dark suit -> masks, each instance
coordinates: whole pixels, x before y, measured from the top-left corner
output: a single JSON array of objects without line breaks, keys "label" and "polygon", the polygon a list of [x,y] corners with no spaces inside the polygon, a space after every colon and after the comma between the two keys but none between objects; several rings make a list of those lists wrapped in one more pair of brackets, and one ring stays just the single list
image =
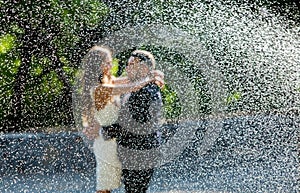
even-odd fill
[{"label": "dark suit", "polygon": [[[109,131],[111,137],[116,137],[118,144],[118,151],[120,160],[122,164],[122,172],[126,193],[142,193],[146,191],[154,171],[152,167],[147,168],[148,162],[154,160],[151,154],[151,149],[157,148],[160,144],[160,138],[159,134],[162,104],[162,100],[160,90],[158,86],[152,83],[147,85],[138,91],[130,94],[122,96],[123,100],[119,114],[118,123],[105,130]],[[135,151],[148,152],[149,149],[149,155],[145,154],[145,156],[139,156],[133,153]]]}]

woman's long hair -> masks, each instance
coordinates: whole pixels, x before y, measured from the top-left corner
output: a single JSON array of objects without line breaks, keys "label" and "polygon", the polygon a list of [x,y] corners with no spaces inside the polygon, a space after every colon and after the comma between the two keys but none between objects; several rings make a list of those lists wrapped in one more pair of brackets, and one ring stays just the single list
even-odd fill
[{"label": "woman's long hair", "polygon": [[[83,114],[88,120],[89,123],[93,118],[94,114],[94,110],[100,110],[104,108],[106,104],[110,101],[111,97],[112,88],[106,88],[102,86],[103,80],[106,75],[101,71],[101,65],[108,61],[108,57],[111,57],[112,53],[108,48],[101,46],[95,46],[90,49],[86,56],[84,57],[82,66],[83,70],[82,100],[83,110]],[[95,93],[92,90],[96,87]],[[111,78],[109,76],[105,78]]]}]

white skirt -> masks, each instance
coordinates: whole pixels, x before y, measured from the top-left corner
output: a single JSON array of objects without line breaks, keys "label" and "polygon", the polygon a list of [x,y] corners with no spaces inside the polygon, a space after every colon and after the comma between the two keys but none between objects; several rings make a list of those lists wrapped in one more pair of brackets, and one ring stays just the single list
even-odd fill
[{"label": "white skirt", "polygon": [[121,186],[121,163],[119,160],[117,153],[117,144],[115,139],[105,140],[104,139],[102,135],[100,135],[95,139],[93,148],[96,160],[96,189],[99,190],[110,190],[118,188]]},{"label": "white skirt", "polygon": [[[118,156],[117,151],[117,146],[116,139],[112,139],[104,140],[103,135],[99,132],[100,135],[95,139],[93,146],[93,150],[95,155],[96,161],[96,190],[110,190],[118,188],[121,186],[121,163]],[[101,126],[106,126],[116,122],[118,117],[119,109],[116,105],[112,103],[108,103],[105,108],[95,112],[95,118]]]}]

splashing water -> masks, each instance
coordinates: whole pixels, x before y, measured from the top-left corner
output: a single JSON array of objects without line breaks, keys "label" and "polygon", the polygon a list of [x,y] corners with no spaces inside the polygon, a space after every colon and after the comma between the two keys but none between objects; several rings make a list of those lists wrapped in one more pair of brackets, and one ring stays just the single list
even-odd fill
[{"label": "splashing water", "polygon": [[[277,110],[285,110],[299,106],[299,60],[299,38],[297,34],[298,27],[289,29],[280,20],[261,8],[257,14],[248,7],[227,6],[220,3],[215,3],[213,8],[203,4],[197,4],[198,11],[189,15],[180,23],[181,29],[175,26],[154,24],[145,24],[122,29],[100,40],[99,44],[111,47],[117,54],[133,48],[149,45],[168,48],[176,53],[180,53],[187,58],[190,65],[184,68],[195,67],[200,70],[205,81],[208,89],[206,94],[210,97],[209,105],[211,110],[209,114],[204,114],[199,111],[201,105],[192,81],[180,66],[161,59],[160,54],[156,55],[158,63],[157,68],[165,73],[165,79],[177,93],[182,106],[182,111],[179,117],[180,122],[178,131],[160,150],[155,150],[139,152],[139,156],[156,155],[162,159],[154,163],[145,163],[150,168],[171,161],[184,150],[195,135],[195,131],[200,127],[203,120],[209,120],[203,141],[197,151],[201,154],[205,153],[214,143],[223,127],[222,120],[226,117],[235,116],[235,114],[244,115],[254,112],[263,112]],[[128,155],[136,155],[137,151],[128,150]],[[137,162],[134,168],[146,167]]]},{"label": "splashing water", "polygon": [[250,7],[225,6],[221,4],[216,4],[216,6],[208,12],[200,12],[189,19],[196,21],[207,21],[194,23],[195,27],[188,26],[186,27],[198,29],[201,33],[197,32],[198,37],[203,37],[203,44],[208,46],[218,61],[217,63],[218,67],[223,73],[228,85],[228,92],[236,91],[240,92],[242,96],[239,102],[238,110],[245,112],[270,110],[274,109],[299,107],[299,64],[300,58],[299,51],[299,27],[288,28],[285,23],[274,15],[268,12],[267,9],[260,8],[258,13],[253,12]]},{"label": "splashing water", "polygon": [[[218,78],[207,79],[208,88],[210,88],[209,92],[212,102],[212,114],[215,115],[221,114],[224,109],[222,106],[224,96],[220,93],[225,93],[222,87],[223,83],[222,77],[218,73],[218,69],[214,69],[214,61],[209,52],[202,48],[201,43],[187,33],[175,28],[156,25],[152,26],[142,26],[128,28],[119,31],[105,38],[99,42],[99,45],[105,45],[111,48],[116,52],[122,52],[130,49],[133,47],[139,47],[146,45],[163,46],[184,54],[185,57],[191,59],[192,65],[197,67],[197,69],[203,71],[205,77],[213,76]],[[189,144],[200,124],[199,119],[207,118],[208,115],[199,112],[200,103],[197,99],[191,100],[191,97],[198,95],[191,81],[186,74],[180,71],[179,64],[175,65],[169,62],[160,60],[159,56],[156,57],[157,63],[157,69],[162,70],[165,74],[165,79],[176,92],[182,105],[181,113],[178,119],[182,122],[187,122],[187,124],[179,124],[178,132],[165,144],[161,148],[153,150],[139,152],[125,148],[126,155],[140,155],[136,157],[146,157],[150,155],[155,155],[157,159],[152,159],[154,163],[132,163],[132,168],[139,169],[146,167],[154,167],[173,160],[174,157],[180,154],[185,147]],[[202,147],[201,151],[206,149],[214,143],[207,142],[213,142],[216,137],[218,132],[221,128],[218,124],[221,122],[211,121],[207,128],[207,140],[205,137],[205,147]]]},{"label": "splashing water", "polygon": [[[193,147],[197,150],[194,163],[200,163],[196,168],[204,171],[194,173],[182,163],[174,167],[186,174],[188,181],[179,181],[185,178],[174,175],[162,179],[160,190],[164,187],[170,191],[169,183],[177,183],[174,189],[185,187],[185,190],[193,186],[193,190],[202,190],[242,192],[246,186],[250,192],[275,192],[280,190],[287,192],[297,192],[300,186],[297,184],[299,160],[297,152],[298,137],[299,119],[291,119],[288,113],[290,109],[300,109],[300,47],[299,24],[278,15],[266,7],[259,5],[236,4],[230,1],[174,1],[166,7],[162,6],[166,1],[155,1],[139,3],[135,6],[129,3],[123,18],[116,10],[111,12],[113,19],[103,24],[107,33],[105,38],[99,40],[98,44],[104,44],[114,49],[116,55],[133,48],[149,48],[155,55],[157,62],[157,68],[165,73],[165,82],[177,93],[181,107],[181,113],[173,120],[178,126],[175,133],[161,148],[138,152],[128,149],[124,149],[129,156],[133,154],[142,157],[153,156],[154,161],[146,163],[133,163],[129,168],[140,169],[165,165],[175,159],[196,140],[201,141]],[[36,146],[32,137],[28,147],[17,141],[2,154],[1,173],[7,168],[13,168],[15,164],[5,166],[7,159],[16,160],[17,167],[33,167],[35,159],[29,157],[39,154],[49,160],[49,168],[59,167],[68,162],[72,152],[81,147],[72,148],[78,139],[74,139],[68,147],[64,143],[68,144],[71,140],[64,136],[60,139],[56,135],[49,143],[43,137]],[[40,173],[28,181],[19,171],[14,177],[6,176],[0,179],[0,190],[5,191],[20,192],[33,191],[40,192],[43,186],[45,191],[66,190],[73,192],[77,189],[82,192],[92,189],[94,182],[93,175],[85,185],[86,174],[78,178],[77,171],[72,169],[75,177],[57,177],[58,173],[49,181],[50,176]],[[76,90],[81,85],[76,85],[73,104],[76,126],[82,132],[80,112],[83,106]],[[238,146],[238,150],[220,151],[219,138],[228,140],[233,147]],[[15,74],[21,62],[18,57],[13,65],[9,66],[11,74]],[[283,112],[280,116],[275,117],[269,116],[263,117],[265,112]],[[239,166],[222,168],[228,160]],[[0,79],[6,85],[13,80],[10,76],[7,82],[4,75]],[[259,160],[254,163],[243,160],[250,153],[250,159]],[[82,151],[77,157],[81,162],[85,162]],[[201,140],[197,137],[199,128],[205,128],[201,134]],[[0,98],[7,101],[9,95],[4,93]],[[224,137],[224,132],[239,131],[228,134],[229,138]],[[134,17],[125,17],[134,15],[135,24],[128,21]],[[155,192],[157,187],[152,186],[148,191]],[[47,90],[55,93],[54,86]],[[203,105],[210,110],[203,112]],[[7,51],[1,47],[1,55]],[[70,45],[75,45],[72,36]],[[35,162],[42,163],[43,157]],[[169,58],[165,56],[167,52],[171,53]],[[191,179],[196,179],[194,183],[189,183]],[[199,85],[204,87],[199,92]],[[63,113],[56,115],[59,119]],[[15,148],[22,151],[11,151]],[[207,152],[211,149],[218,152]],[[82,69],[90,68],[82,65]],[[4,142],[1,147],[7,147]],[[179,55],[181,59],[173,57]],[[158,176],[156,183],[160,183]],[[217,166],[216,170],[210,169]],[[117,28],[121,30],[113,32]],[[253,119],[249,115],[255,115]],[[266,140],[261,136],[267,136]],[[232,158],[227,154],[233,154]],[[23,159],[29,159],[22,163]],[[172,166],[166,169],[172,170]]]}]

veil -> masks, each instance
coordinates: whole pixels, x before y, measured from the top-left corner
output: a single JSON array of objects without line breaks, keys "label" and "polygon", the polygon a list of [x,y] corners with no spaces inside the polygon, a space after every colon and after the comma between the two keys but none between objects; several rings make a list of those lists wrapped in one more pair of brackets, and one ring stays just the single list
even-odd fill
[{"label": "veil", "polygon": [[92,89],[96,87],[99,83],[99,79],[101,79],[102,73],[99,65],[103,62],[104,58],[104,52],[96,48],[98,47],[94,47],[90,49],[83,59],[80,65],[76,74],[72,95],[73,111],[75,122],[75,126],[79,134],[82,138],[89,148],[91,148],[93,140],[88,139],[83,132],[84,128],[87,127],[92,120],[95,112],[95,103],[92,94]]}]

